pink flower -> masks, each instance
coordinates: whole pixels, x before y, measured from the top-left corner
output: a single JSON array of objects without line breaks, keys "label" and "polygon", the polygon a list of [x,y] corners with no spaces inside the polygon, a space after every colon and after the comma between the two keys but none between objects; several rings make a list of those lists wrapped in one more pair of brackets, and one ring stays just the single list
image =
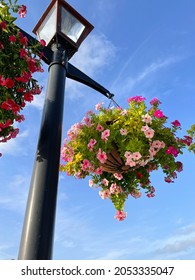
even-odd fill
[{"label": "pink flower", "polygon": [[101,135],[101,139],[105,141],[108,141],[108,137],[110,136],[110,130],[108,129],[104,131],[103,131]]},{"label": "pink flower", "polygon": [[170,145],[166,151],[166,154],[171,154],[175,157],[177,157],[178,153],[179,153],[178,149],[175,148],[171,146]]},{"label": "pink flower", "polygon": [[167,177],[164,178],[165,182],[169,183],[173,183],[174,182],[171,178],[167,176]]},{"label": "pink flower", "polygon": [[24,5],[23,4],[19,10],[19,12],[18,12],[21,18],[24,18],[26,16],[27,12],[26,6]]},{"label": "pink flower", "polygon": [[137,191],[133,191],[130,193],[132,197],[136,198],[136,199],[141,197],[142,193],[141,195],[141,192]]},{"label": "pink flower", "polygon": [[123,177],[122,174],[118,173],[114,173],[113,175],[116,179],[121,180],[122,180]]},{"label": "pink flower", "polygon": [[110,191],[111,194],[115,194],[122,193],[122,189],[119,185],[118,187],[116,183],[112,183],[114,184],[111,184]]},{"label": "pink flower", "polygon": [[102,199],[106,199],[110,197],[110,192],[108,188],[107,190],[103,190],[99,191],[99,194]]},{"label": "pink flower", "polygon": [[100,147],[97,154],[97,158],[101,163],[105,163],[107,159],[107,156],[105,152],[101,150],[101,149]]},{"label": "pink flower", "polygon": [[127,130],[125,129],[120,129],[120,134],[122,135],[126,135],[127,134]]},{"label": "pink flower", "polygon": [[109,181],[105,178],[102,180],[102,184],[105,186],[108,186],[109,185]]},{"label": "pink flower", "polygon": [[148,193],[147,196],[149,198],[151,198],[155,196],[155,194],[153,193]]},{"label": "pink flower", "polygon": [[147,115],[142,116],[142,121],[146,123],[152,124],[152,118],[149,114],[145,114]]},{"label": "pink flower", "polygon": [[180,127],[181,125],[179,121],[177,120],[176,120],[171,123],[171,124],[176,127]]},{"label": "pink flower", "polygon": [[127,213],[120,210],[119,209],[116,213],[116,216],[115,214],[114,218],[119,221],[123,221],[127,216]]},{"label": "pink flower", "polygon": [[96,104],[95,107],[96,110],[100,110],[102,106],[103,103],[99,102],[101,103]]},{"label": "pink flower", "polygon": [[154,112],[154,116],[158,118],[164,118],[165,116],[161,110],[157,110]]},{"label": "pink flower", "polygon": [[132,160],[132,154],[128,151],[126,151],[124,155],[126,158],[131,158]]},{"label": "pink flower", "polygon": [[150,157],[154,158],[153,157],[156,155],[157,151],[153,148],[155,147],[150,147],[149,151],[150,155]]},{"label": "pink flower", "polygon": [[153,98],[150,102],[151,105],[156,105],[161,104],[161,103],[158,98]]},{"label": "pink flower", "polygon": [[136,166],[136,164],[132,159],[131,157],[128,157],[125,163],[125,165],[130,165],[128,166],[132,167]]},{"label": "pink flower", "polygon": [[91,139],[89,143],[88,142],[88,147],[90,151],[92,151],[94,146],[97,142],[95,139]]},{"label": "pink flower", "polygon": [[149,129],[144,132],[144,133],[147,139],[148,138],[153,138],[154,134],[154,130],[150,128]]},{"label": "pink flower", "polygon": [[91,118],[87,116],[85,117],[84,117],[83,121],[84,121],[87,127],[91,127],[92,126],[91,119]]},{"label": "pink flower", "polygon": [[98,167],[95,171],[94,173],[97,175],[101,175],[103,172],[102,168],[100,167]]},{"label": "pink flower", "polygon": [[100,132],[104,130],[103,125],[102,127],[99,123],[96,128],[96,130]]},{"label": "pink flower", "polygon": [[81,165],[82,170],[85,171],[89,169],[90,168],[90,164],[89,160],[85,159],[84,159],[82,164]]},{"label": "pink flower", "polygon": [[134,160],[138,160],[142,157],[140,153],[138,152],[134,152],[132,155],[132,156]]},{"label": "pink flower", "polygon": [[128,104],[129,103],[133,101],[139,103],[144,101],[146,99],[144,97],[140,96],[133,96],[135,97],[128,98],[127,102],[128,100]]},{"label": "pink flower", "polygon": [[156,149],[159,150],[160,150],[160,149],[165,147],[165,143],[162,141],[156,140],[152,142],[151,147]]},{"label": "pink flower", "polygon": [[150,129],[148,125],[144,126],[142,126],[141,131],[145,132]]},{"label": "pink flower", "polygon": [[192,142],[193,138],[192,140],[192,137],[188,136],[184,136],[184,139],[182,139],[183,144],[184,143],[188,146],[190,146]]}]

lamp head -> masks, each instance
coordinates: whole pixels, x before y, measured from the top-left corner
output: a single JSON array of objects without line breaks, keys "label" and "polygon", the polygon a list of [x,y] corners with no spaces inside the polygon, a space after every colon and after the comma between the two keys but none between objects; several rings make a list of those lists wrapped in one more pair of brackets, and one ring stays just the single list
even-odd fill
[{"label": "lamp head", "polygon": [[37,35],[40,40],[43,39],[46,43],[47,46],[51,46],[54,43],[61,44],[67,52],[70,60],[72,56],[78,49],[81,44],[94,27],[82,16],[71,6],[64,0],[52,0],[50,4],[42,16],[33,30],[33,32]]}]

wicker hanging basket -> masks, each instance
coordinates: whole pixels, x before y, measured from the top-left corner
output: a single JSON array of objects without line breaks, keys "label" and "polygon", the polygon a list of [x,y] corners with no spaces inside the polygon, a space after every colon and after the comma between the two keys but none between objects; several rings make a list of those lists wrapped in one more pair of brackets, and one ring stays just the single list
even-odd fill
[{"label": "wicker hanging basket", "polygon": [[140,167],[140,165],[139,164],[134,167],[131,167],[125,164],[125,162],[121,157],[119,152],[118,149],[117,145],[114,143],[112,144],[113,148],[111,151],[112,152],[107,153],[107,159],[105,163],[103,164],[101,164],[101,166],[104,172],[113,173],[124,173],[132,171]]}]

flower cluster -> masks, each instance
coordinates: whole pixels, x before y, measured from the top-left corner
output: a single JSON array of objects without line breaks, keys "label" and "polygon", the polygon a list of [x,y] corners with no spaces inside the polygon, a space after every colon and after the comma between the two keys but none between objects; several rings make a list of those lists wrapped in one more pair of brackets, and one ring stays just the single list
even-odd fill
[{"label": "flower cluster", "polygon": [[150,108],[147,110],[144,97],[138,96],[128,98],[129,109],[115,108],[106,109],[100,104],[96,105],[97,114],[90,110],[81,122],[72,126],[68,132],[68,137],[65,141],[62,151],[62,160],[66,163],[61,165],[60,169],[70,175],[80,178],[84,178],[89,175],[92,177],[89,181],[89,187],[100,187],[99,195],[103,199],[110,199],[113,203],[117,211],[115,218],[120,221],[124,220],[128,214],[124,210],[124,204],[129,195],[138,199],[144,190],[148,198],[155,197],[155,189],[150,180],[151,172],[160,168],[165,175],[164,178],[165,182],[172,183],[177,176],[177,172],[181,172],[183,167],[182,163],[177,160],[177,156],[182,153],[183,148],[188,147],[192,144],[192,139],[189,135],[182,138],[176,137],[176,132],[182,127],[178,120],[173,121],[169,128],[165,125],[168,119],[159,108],[161,102],[156,98],[150,101]]},{"label": "flower cluster", "polygon": [[15,12],[22,18],[26,16],[26,6],[17,4],[17,0],[15,0],[13,5],[11,1],[1,1],[0,8],[0,142],[5,142],[13,138],[18,134],[19,130],[14,127],[14,122],[20,122],[24,120],[24,116],[19,113],[25,106],[27,102],[31,102],[34,96],[40,93],[42,89],[33,77],[34,72],[43,72],[41,65],[41,60],[39,56],[38,48],[40,48],[41,44],[31,45],[28,42],[28,38],[23,35],[18,29],[14,23],[17,18],[12,16]]}]

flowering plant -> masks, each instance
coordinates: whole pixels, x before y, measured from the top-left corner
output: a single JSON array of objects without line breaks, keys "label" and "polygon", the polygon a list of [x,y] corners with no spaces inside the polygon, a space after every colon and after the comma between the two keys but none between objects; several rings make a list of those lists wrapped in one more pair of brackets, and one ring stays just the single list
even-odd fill
[{"label": "flowering plant", "polygon": [[21,18],[26,17],[26,6],[17,4],[17,0],[14,0],[14,4],[9,0],[8,3],[5,1],[1,1],[0,8],[0,142],[5,142],[12,138],[16,137],[19,131],[17,128],[14,128],[14,121],[19,122],[24,121],[24,116],[19,113],[26,106],[26,102],[30,102],[33,100],[33,96],[40,93],[42,89],[37,82],[32,76],[33,73],[38,72],[42,72],[40,56],[38,58],[38,48],[40,48],[41,44],[33,45],[28,43],[28,38],[21,33],[14,23],[17,18],[12,15],[17,12]]},{"label": "flowering plant", "polygon": [[145,190],[147,197],[154,197],[155,190],[151,183],[150,178],[151,172],[161,167],[165,175],[164,180],[168,183],[172,183],[177,176],[177,172],[182,172],[182,163],[176,160],[178,154],[182,154],[182,150],[192,144],[192,138],[188,135],[181,138],[177,137],[176,133],[181,127],[180,121],[176,120],[171,123],[171,127],[165,126],[167,118],[159,108],[161,102],[156,98],[150,101],[151,107],[147,110],[144,97],[138,96],[128,98],[129,109],[115,108],[106,109],[100,104],[96,105],[97,114],[89,110],[83,120],[79,123],[73,125],[68,132],[68,137],[65,141],[62,151],[62,159],[66,163],[60,167],[60,171],[66,171],[68,175],[72,175],[78,178],[84,178],[89,175],[93,178],[89,180],[90,187],[101,187],[99,193],[102,199],[110,199],[113,203],[117,211],[115,218],[123,221],[127,214],[124,210],[124,204],[129,195],[138,198],[141,196],[141,190]]}]

